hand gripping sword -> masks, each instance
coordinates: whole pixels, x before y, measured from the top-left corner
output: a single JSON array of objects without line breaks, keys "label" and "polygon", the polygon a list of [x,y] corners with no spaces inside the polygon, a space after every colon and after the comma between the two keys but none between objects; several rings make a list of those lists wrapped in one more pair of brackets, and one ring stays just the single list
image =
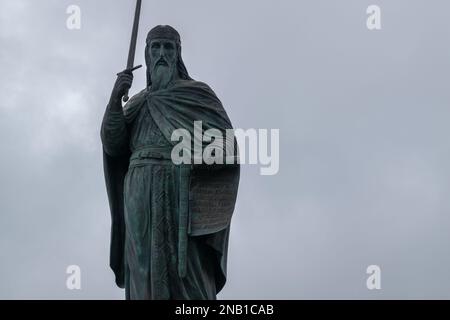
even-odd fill
[{"label": "hand gripping sword", "polygon": [[[135,67],[133,66],[134,64],[135,55],[137,39],[141,8],[142,0],[137,0],[136,2],[136,6],[133,26],[131,40],[130,44],[128,57],[126,70],[123,71],[126,72],[131,72],[143,66],[139,65]],[[123,99],[123,102],[127,102],[129,100],[128,91],[128,89],[122,99]]]}]

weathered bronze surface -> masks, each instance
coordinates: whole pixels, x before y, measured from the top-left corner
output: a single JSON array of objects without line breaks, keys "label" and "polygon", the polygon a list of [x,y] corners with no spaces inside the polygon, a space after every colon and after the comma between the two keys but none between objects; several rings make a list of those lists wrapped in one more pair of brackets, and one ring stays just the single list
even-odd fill
[{"label": "weathered bronze surface", "polygon": [[147,87],[128,101],[123,108],[121,101],[131,87],[133,76],[130,67],[118,74],[102,123],[101,136],[103,147],[105,177],[112,219],[110,264],[116,276],[116,284],[126,290],[126,299],[216,299],[216,295],[224,286],[226,279],[227,253],[231,219],[236,199],[239,180],[239,165],[174,164],[171,158],[171,151],[178,141],[171,141],[172,131],[182,128],[194,136],[194,121],[203,121],[203,130],[216,129],[224,133],[233,127],[220,101],[209,86],[190,77],[181,57],[181,43],[179,33],[170,26],[157,26],[148,33],[146,43]]}]

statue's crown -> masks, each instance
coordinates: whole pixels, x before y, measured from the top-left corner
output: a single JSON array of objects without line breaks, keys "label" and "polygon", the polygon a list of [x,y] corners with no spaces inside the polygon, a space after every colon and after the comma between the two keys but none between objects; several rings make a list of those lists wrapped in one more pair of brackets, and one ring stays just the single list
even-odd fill
[{"label": "statue's crown", "polygon": [[156,39],[162,39],[173,40],[179,44],[181,43],[180,36],[178,32],[172,27],[168,25],[158,25],[150,30],[147,36],[146,42],[149,43],[151,40]]}]

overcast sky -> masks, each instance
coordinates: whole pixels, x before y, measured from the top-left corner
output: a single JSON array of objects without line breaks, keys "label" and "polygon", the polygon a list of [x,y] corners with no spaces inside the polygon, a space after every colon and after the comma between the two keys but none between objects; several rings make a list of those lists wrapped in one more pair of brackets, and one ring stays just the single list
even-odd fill
[{"label": "overcast sky", "polygon": [[[144,46],[146,31],[158,24],[171,24],[182,36],[183,58],[192,77],[210,84],[222,101],[235,127],[280,129],[280,172],[274,176],[260,176],[258,166],[243,166],[238,200],[232,224],[229,250],[228,281],[218,299],[403,298],[450,298],[450,89],[450,26],[448,1],[282,0],[213,1],[205,0],[145,0],[143,5],[136,61],[144,65]],[[117,73],[125,67],[135,1],[79,0],[0,0],[0,147],[0,298],[55,299],[123,299],[125,292],[115,287],[113,274],[108,265],[110,220],[103,175],[99,127]],[[71,291],[66,288],[66,266],[75,264],[81,267],[83,289]],[[366,26],[366,9],[371,3],[381,6],[382,30],[369,31]],[[375,264],[382,268],[381,291],[366,289],[366,267]],[[74,4],[81,8],[81,30],[66,29],[67,7]],[[145,87],[144,68],[136,72],[132,93]]]}]

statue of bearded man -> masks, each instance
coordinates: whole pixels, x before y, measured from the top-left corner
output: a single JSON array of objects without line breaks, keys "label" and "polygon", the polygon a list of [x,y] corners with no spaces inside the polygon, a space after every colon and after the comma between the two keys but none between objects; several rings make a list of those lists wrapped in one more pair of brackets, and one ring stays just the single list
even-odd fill
[{"label": "statue of bearded man", "polygon": [[[202,121],[201,134],[210,129],[219,130],[225,137],[225,131],[233,127],[220,101],[209,86],[190,77],[181,57],[181,45],[179,33],[171,26],[157,26],[148,33],[145,52],[147,71],[147,87],[132,98],[122,107],[121,99],[131,86],[133,77],[131,71],[124,71],[118,74],[103,120],[101,130],[105,178],[112,220],[110,258],[110,265],[115,274],[117,286],[125,289],[126,299],[216,299],[216,295],[224,286],[226,279],[227,253],[231,219],[236,199],[239,180],[239,166],[236,162],[230,165],[217,162],[210,164],[193,162],[176,164],[171,159],[172,152],[179,141],[172,141],[172,133],[179,128],[194,138],[195,121]],[[225,143],[219,144],[224,155],[230,155],[229,140],[224,139]],[[233,136],[231,156],[237,158],[236,143]],[[205,151],[207,141],[201,138],[200,145]],[[189,157],[194,158],[185,147]]]}]

